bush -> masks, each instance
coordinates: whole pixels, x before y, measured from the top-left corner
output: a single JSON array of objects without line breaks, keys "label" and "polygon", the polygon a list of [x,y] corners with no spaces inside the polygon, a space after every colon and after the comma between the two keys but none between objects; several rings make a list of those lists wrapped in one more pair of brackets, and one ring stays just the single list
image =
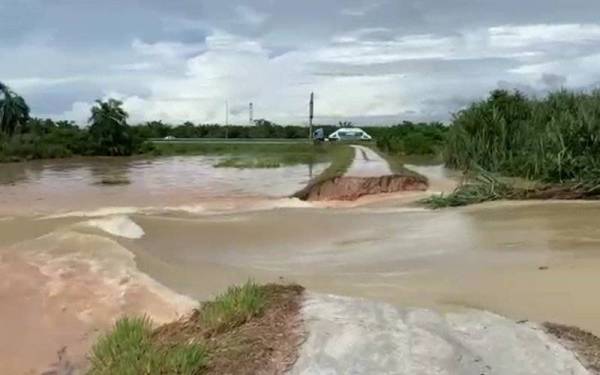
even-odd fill
[{"label": "bush", "polygon": [[378,148],[385,153],[407,155],[426,155],[439,153],[443,145],[447,131],[447,127],[439,123],[433,123],[429,124],[423,123],[416,124],[409,122],[404,123],[388,128],[373,128],[369,130],[374,137]]}]

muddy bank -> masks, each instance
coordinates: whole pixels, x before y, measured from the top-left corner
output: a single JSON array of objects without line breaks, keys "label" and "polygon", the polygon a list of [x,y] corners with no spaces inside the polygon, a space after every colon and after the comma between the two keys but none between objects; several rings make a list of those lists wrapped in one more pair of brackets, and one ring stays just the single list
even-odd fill
[{"label": "muddy bank", "polygon": [[428,183],[426,178],[418,175],[388,175],[377,177],[352,177],[348,176],[336,177],[309,185],[305,188],[295,194],[294,197],[304,200],[309,201],[341,200],[350,201],[355,200],[363,196],[387,193],[392,193],[406,191],[425,191],[428,187]]},{"label": "muddy bank", "polygon": [[593,374],[600,374],[600,338],[579,328],[575,327],[551,323],[546,322],[543,326],[547,333],[557,338],[562,345],[575,353],[580,362]]}]

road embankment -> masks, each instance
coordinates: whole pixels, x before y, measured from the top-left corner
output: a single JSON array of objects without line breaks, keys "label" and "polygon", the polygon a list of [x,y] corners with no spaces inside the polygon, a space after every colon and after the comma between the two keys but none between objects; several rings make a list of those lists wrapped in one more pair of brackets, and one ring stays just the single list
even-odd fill
[{"label": "road embankment", "polygon": [[425,191],[428,187],[428,179],[415,173],[393,174],[387,162],[371,149],[364,146],[352,146],[355,150],[354,160],[346,172],[342,175],[311,183],[305,188],[293,195],[300,199],[310,201],[320,201],[335,200],[350,201],[355,200],[363,196],[408,191]]}]

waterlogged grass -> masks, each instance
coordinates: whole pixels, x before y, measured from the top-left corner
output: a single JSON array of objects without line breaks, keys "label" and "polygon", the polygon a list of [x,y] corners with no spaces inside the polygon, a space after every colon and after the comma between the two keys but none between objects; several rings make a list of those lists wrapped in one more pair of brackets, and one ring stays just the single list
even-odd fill
[{"label": "waterlogged grass", "polygon": [[153,329],[151,320],[147,317],[131,318],[126,317],[118,321],[111,332],[101,337],[92,348],[89,375],[109,375],[118,374],[127,375],[150,374],[172,374],[191,375],[198,374],[207,362],[207,352],[202,345],[194,343],[183,343],[167,346],[160,345],[153,340]]},{"label": "waterlogged grass", "polygon": [[226,292],[217,296],[214,301],[206,302],[200,307],[200,320],[204,328],[211,333],[217,333],[229,330],[243,324],[253,317],[261,314],[266,306],[266,296],[263,288],[253,282],[249,281],[241,286],[233,286],[228,288]]},{"label": "waterlogged grass", "polygon": [[[387,152],[383,151],[377,147],[373,145],[372,149],[380,156],[387,161],[393,174],[405,176],[417,176],[424,177],[417,173],[407,168],[405,165],[406,160],[410,160],[410,158],[416,159],[418,157],[416,155],[412,155],[409,157],[399,154],[394,154]],[[419,155],[430,164],[434,164],[436,157],[435,155]]]},{"label": "waterlogged grass", "polygon": [[229,158],[224,160],[220,161],[213,166],[219,168],[227,168],[250,169],[260,169],[279,168],[282,164],[276,160],[268,159],[247,159],[233,158]]},{"label": "waterlogged grass", "polygon": [[518,178],[497,177],[487,172],[480,171],[478,175],[469,178],[450,194],[434,195],[420,202],[433,209],[449,207],[456,207],[498,200],[537,200],[553,199],[566,200],[583,199],[596,200],[600,198],[600,179],[583,182],[571,182],[559,184],[555,183],[546,183]]},{"label": "waterlogged grass", "polygon": [[354,158],[355,152],[353,148],[345,144],[336,144],[334,145],[330,145],[322,146],[328,149],[330,156],[331,163],[327,169],[311,183],[316,183],[339,176],[343,175],[351,165]]},{"label": "waterlogged grass", "polygon": [[154,146],[153,154],[158,156],[163,155],[255,155],[262,155],[301,154],[312,154],[327,153],[324,149],[308,143],[259,143],[261,142],[252,143],[200,142],[196,143],[192,142],[184,142],[182,143],[155,143]]},{"label": "waterlogged grass", "polygon": [[489,182],[478,181],[466,183],[460,186],[454,191],[448,194],[435,195],[421,201],[427,206],[434,209],[463,206],[480,203],[488,201],[492,201],[510,198],[512,189],[503,185],[494,184]]}]

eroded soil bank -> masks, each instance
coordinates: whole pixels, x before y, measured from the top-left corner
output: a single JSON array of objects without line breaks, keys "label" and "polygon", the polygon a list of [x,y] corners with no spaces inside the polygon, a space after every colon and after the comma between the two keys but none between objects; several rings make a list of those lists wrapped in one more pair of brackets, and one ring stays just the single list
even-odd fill
[{"label": "eroded soil bank", "polygon": [[337,200],[348,201],[355,200],[363,196],[408,191],[425,191],[428,187],[427,178],[416,175],[402,176],[404,175],[387,175],[376,177],[353,177],[347,176],[337,177],[310,185],[295,194],[294,197],[308,201],[316,201]]}]

